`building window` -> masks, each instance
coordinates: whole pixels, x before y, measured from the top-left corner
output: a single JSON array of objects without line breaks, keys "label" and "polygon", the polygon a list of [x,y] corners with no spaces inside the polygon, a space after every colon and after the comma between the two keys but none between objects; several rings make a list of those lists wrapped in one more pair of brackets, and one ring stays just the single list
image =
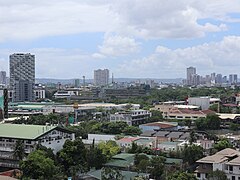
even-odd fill
[{"label": "building window", "polygon": [[236,179],[235,176],[232,176],[232,180],[235,180]]},{"label": "building window", "polygon": [[197,173],[197,177],[200,178],[200,173]]},{"label": "building window", "polygon": [[229,171],[233,171],[233,166],[229,166]]}]

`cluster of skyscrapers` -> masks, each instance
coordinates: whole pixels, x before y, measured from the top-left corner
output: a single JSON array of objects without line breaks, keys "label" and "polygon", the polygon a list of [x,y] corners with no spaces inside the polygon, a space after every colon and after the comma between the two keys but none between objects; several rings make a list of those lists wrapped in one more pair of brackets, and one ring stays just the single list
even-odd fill
[{"label": "cluster of skyscrapers", "polygon": [[204,85],[215,85],[213,84],[219,85],[228,83],[229,84],[235,84],[238,82],[238,78],[237,74],[230,74],[228,79],[227,76],[223,76],[222,74],[211,73],[210,75],[206,75],[205,77],[201,76],[200,75],[196,73],[196,68],[194,67],[188,67],[187,70],[187,76],[185,82],[184,80],[184,84],[191,86]]}]

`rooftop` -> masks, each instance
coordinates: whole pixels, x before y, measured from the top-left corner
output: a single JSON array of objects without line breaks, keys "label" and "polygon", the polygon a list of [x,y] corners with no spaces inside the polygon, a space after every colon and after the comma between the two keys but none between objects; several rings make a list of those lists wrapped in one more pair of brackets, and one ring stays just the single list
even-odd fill
[{"label": "rooftop", "polygon": [[175,146],[179,144],[181,142],[171,142],[168,141],[160,143],[162,145],[174,145]]},{"label": "rooftop", "polygon": [[225,161],[229,159],[228,158],[224,156],[215,154],[215,155],[205,157],[197,161],[197,163],[211,163],[209,164],[216,163],[220,163]]},{"label": "rooftop", "polygon": [[152,137],[156,132],[157,131],[152,131],[148,130],[150,131],[144,131],[140,136]]},{"label": "rooftop", "polygon": [[236,165],[240,166],[240,156],[232,160],[227,163],[229,165]]},{"label": "rooftop", "polygon": [[[148,176],[148,174],[142,173],[133,172],[129,171],[121,171],[122,176],[123,174],[124,180],[130,180],[134,178],[136,176]],[[98,178],[96,179],[101,179],[101,170],[97,170],[93,171],[87,173],[93,177]]]},{"label": "rooftop", "polygon": [[15,124],[0,124],[0,137],[10,138],[23,139],[35,139],[40,136],[51,130],[55,129],[58,126],[51,126],[33,125]]},{"label": "rooftop", "polygon": [[181,138],[179,137],[185,133],[183,132],[171,132],[171,133],[167,135],[167,137],[172,138]]},{"label": "rooftop", "polygon": [[238,118],[236,117],[240,117],[240,114],[236,114],[222,113],[218,113],[219,117],[219,118],[224,120],[227,119],[231,119],[232,120]]},{"label": "rooftop", "polygon": [[153,136],[160,137],[165,137],[171,132],[167,131],[159,131]]},{"label": "rooftop", "polygon": [[139,139],[138,137],[125,137],[123,138],[118,140],[118,142],[130,143],[135,141]]},{"label": "rooftop", "polygon": [[[236,150],[229,148],[227,148],[220,151],[215,154],[214,155],[205,157],[197,161],[199,163],[220,163],[225,161],[229,159],[227,158],[231,158],[235,156],[239,156],[240,154],[240,152]],[[240,159],[234,158],[238,160]],[[234,160],[233,162],[235,162]]]},{"label": "rooftop", "polygon": [[216,154],[224,156],[229,157],[239,156],[240,154],[240,152],[236,150],[229,148],[225,148],[227,149],[224,149],[216,153]]},{"label": "rooftop", "polygon": [[162,129],[174,127],[178,125],[178,123],[168,122],[155,122],[151,123],[143,124],[140,126],[154,126],[158,127]]}]

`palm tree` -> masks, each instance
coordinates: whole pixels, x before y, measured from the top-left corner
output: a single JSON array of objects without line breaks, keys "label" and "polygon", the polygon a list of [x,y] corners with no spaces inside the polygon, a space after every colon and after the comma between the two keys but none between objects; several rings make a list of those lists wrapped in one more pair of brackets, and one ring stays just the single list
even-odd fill
[{"label": "palm tree", "polygon": [[22,160],[25,156],[25,152],[23,140],[17,140],[15,145],[14,152],[14,157],[20,160]]}]

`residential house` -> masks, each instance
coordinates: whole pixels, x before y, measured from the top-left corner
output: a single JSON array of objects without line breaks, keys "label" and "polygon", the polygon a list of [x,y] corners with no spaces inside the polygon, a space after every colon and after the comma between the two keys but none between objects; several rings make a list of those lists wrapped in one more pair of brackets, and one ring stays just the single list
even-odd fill
[{"label": "residential house", "polygon": [[227,148],[223,150],[218,152],[213,155],[205,157],[197,161],[197,163],[200,165],[196,168],[195,173],[196,177],[200,180],[205,180],[211,172],[218,170],[222,171],[227,175],[228,179],[233,180],[239,180],[240,178],[240,157],[240,153],[238,150],[230,149],[232,148]]}]

